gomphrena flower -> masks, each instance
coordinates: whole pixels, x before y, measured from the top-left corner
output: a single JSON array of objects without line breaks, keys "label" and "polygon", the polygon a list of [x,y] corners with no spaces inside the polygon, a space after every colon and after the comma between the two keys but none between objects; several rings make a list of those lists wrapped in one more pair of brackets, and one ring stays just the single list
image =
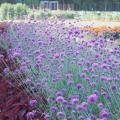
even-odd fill
[{"label": "gomphrena flower", "polygon": [[84,102],[79,105],[77,105],[76,109],[79,113],[81,110],[85,110],[85,109],[88,105],[88,103],[86,102]]},{"label": "gomphrena flower", "polygon": [[86,74],[84,73],[82,73],[78,76],[81,78],[85,78],[86,76]]},{"label": "gomphrena flower", "polygon": [[44,120],[49,120],[50,118],[50,114],[48,113],[46,113],[44,118],[46,119]]},{"label": "gomphrena flower", "polygon": [[108,118],[110,114],[108,110],[107,109],[103,109],[100,113],[100,118]]},{"label": "gomphrena flower", "polygon": [[56,94],[56,96],[62,96],[64,94],[60,91],[57,91]]},{"label": "gomphrena flower", "polygon": [[89,79],[91,78],[87,77],[84,79],[88,82],[91,80]]},{"label": "gomphrena flower", "polygon": [[40,55],[41,51],[40,50],[36,50],[35,53],[37,56]]},{"label": "gomphrena flower", "polygon": [[38,102],[36,101],[38,100],[30,100],[30,102],[29,103],[31,107],[32,107],[36,106]]},{"label": "gomphrena flower", "polygon": [[55,55],[54,53],[54,58],[59,58],[60,56],[57,52]]},{"label": "gomphrena flower", "polygon": [[20,58],[21,56],[22,55],[18,52],[14,52],[11,56],[12,59],[16,58]]},{"label": "gomphrena flower", "polygon": [[67,103],[67,100],[63,100],[62,104],[63,103],[65,105],[67,105],[68,101]]},{"label": "gomphrena flower", "polygon": [[57,102],[63,102],[64,101],[64,97],[62,96],[58,96],[56,99]]},{"label": "gomphrena flower", "polygon": [[58,108],[55,106],[53,106],[50,108],[52,112],[57,112]]},{"label": "gomphrena flower", "polygon": [[90,120],[96,120],[97,119],[96,115],[91,114],[93,115],[90,116]]},{"label": "gomphrena flower", "polygon": [[117,88],[117,84],[116,86],[115,84],[111,86],[112,90],[116,90]]},{"label": "gomphrena flower", "polygon": [[66,106],[68,110],[71,110],[72,108],[72,104],[68,103]]},{"label": "gomphrena flower", "polygon": [[78,83],[76,87],[78,88],[76,89],[78,89],[82,88],[82,84],[80,83]]},{"label": "gomphrena flower", "polygon": [[69,85],[73,85],[74,82],[72,80],[68,80],[67,83]]},{"label": "gomphrena flower", "polygon": [[90,82],[90,86],[94,88],[95,86],[96,88],[96,83],[94,82]]},{"label": "gomphrena flower", "polygon": [[33,118],[35,114],[34,110],[33,112],[28,112],[26,115],[28,120]]},{"label": "gomphrena flower", "polygon": [[60,119],[64,118],[65,114],[62,112],[57,112],[57,114],[56,115],[58,119]]},{"label": "gomphrena flower", "polygon": [[77,104],[79,101],[79,99],[75,98],[74,97],[71,101],[72,104]]},{"label": "gomphrena flower", "polygon": [[81,116],[78,117],[79,120],[85,120],[85,117],[81,115]]},{"label": "gomphrena flower", "polygon": [[99,109],[103,109],[104,108],[104,104],[102,103],[98,103],[98,105],[97,105]]},{"label": "gomphrena flower", "polygon": [[95,103],[97,101],[98,97],[96,94],[93,94],[87,97],[87,101],[90,103]]}]

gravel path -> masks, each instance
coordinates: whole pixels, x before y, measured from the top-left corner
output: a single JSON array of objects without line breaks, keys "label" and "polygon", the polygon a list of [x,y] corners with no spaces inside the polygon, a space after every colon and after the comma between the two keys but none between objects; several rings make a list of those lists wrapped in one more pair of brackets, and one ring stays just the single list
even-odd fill
[{"label": "gravel path", "polygon": [[[73,20],[63,20],[65,24],[65,26],[72,26],[70,25],[78,27],[78,26],[82,27],[80,26],[96,26],[94,27],[101,26],[110,26],[108,27],[120,26],[120,21],[115,22],[113,21],[109,22],[111,21],[84,21],[72,19]],[[26,20],[15,20],[11,22],[21,23],[27,23],[30,21]],[[3,21],[5,22],[10,22],[12,21],[10,20],[8,21]],[[40,21],[36,21],[38,22],[42,22],[42,20],[38,20]],[[0,23],[4,22],[2,21],[1,21]],[[32,19],[31,22],[33,21],[34,22]]]},{"label": "gravel path", "polygon": [[65,23],[67,26],[72,25],[77,27],[80,26],[96,26],[94,27],[101,26],[110,26],[108,27],[120,26],[120,22],[111,22],[105,21],[107,22],[103,21],[87,21],[73,20],[66,20]]}]

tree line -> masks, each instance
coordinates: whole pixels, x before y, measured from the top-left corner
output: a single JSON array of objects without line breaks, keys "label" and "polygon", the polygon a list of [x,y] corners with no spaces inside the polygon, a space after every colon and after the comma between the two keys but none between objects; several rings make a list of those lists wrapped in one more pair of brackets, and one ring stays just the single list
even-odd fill
[{"label": "tree line", "polygon": [[[107,11],[119,11],[120,9],[120,0],[56,0],[59,1],[60,4],[74,4],[74,9],[77,10],[92,10],[90,11],[94,10]],[[33,6],[38,7],[39,7],[41,1],[44,1],[42,0],[0,0],[0,4],[5,2],[12,3],[16,3],[20,2],[21,3],[26,4],[31,7]],[[47,1],[51,1],[53,0],[49,0]]]}]

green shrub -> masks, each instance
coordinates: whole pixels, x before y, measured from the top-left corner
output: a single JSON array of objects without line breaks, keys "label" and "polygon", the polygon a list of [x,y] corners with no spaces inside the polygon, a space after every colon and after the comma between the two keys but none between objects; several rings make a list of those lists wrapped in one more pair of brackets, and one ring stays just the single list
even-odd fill
[{"label": "green shrub", "polygon": [[66,19],[74,19],[75,17],[75,13],[74,12],[66,11],[68,12],[64,11],[63,12],[62,14],[61,12],[62,17]]},{"label": "green shrub", "polygon": [[70,13],[65,13],[64,16],[64,18],[69,19],[74,19],[75,15],[76,14]]},{"label": "green shrub", "polygon": [[35,13],[34,15],[33,11],[30,11],[28,15],[29,17],[29,19],[35,19]]},{"label": "green shrub", "polygon": [[41,11],[39,11],[36,13],[36,17],[39,18],[45,18],[46,16],[45,12]]},{"label": "green shrub", "polygon": [[33,14],[32,10],[29,14],[30,18],[35,19],[39,19],[48,17],[49,19],[52,15],[51,12],[45,12],[41,10],[36,10]]},{"label": "green shrub", "polygon": [[1,5],[0,9],[1,19],[4,20],[9,19],[9,14],[12,18],[12,13],[10,12],[15,11],[12,9],[15,9],[11,6],[13,5],[9,3],[5,3]]},{"label": "green shrub", "polygon": [[19,3],[17,3],[14,7],[15,12],[15,16],[18,18],[20,18],[22,16],[28,15],[29,11],[29,9],[26,5]]},{"label": "green shrub", "polygon": [[20,16],[28,15],[29,11],[29,9],[26,5],[19,3],[17,4],[3,3],[0,8],[1,19],[3,20],[12,19],[15,17],[18,18],[22,17]]},{"label": "green shrub", "polygon": [[13,19],[14,17],[15,9],[14,11],[14,7],[15,6],[12,5],[8,6],[8,12],[7,19]]},{"label": "green shrub", "polygon": [[110,32],[105,32],[104,35],[105,39],[112,37],[116,40],[116,39],[120,39],[120,33],[116,32],[112,34],[108,33]]}]

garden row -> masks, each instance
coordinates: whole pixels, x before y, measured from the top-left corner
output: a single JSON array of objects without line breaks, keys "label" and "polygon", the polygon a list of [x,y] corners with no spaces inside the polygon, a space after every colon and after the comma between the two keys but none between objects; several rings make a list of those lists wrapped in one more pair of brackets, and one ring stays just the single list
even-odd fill
[{"label": "garden row", "polygon": [[[1,76],[3,76],[0,83],[3,84],[6,79],[10,85],[10,90],[10,93],[5,96],[5,99],[11,95],[12,99],[15,93],[11,91],[12,88],[11,85],[16,87],[28,95],[28,99],[24,99],[27,97],[20,97],[17,102],[27,100],[27,104],[30,108],[23,110],[24,106],[20,107],[20,115],[28,117],[28,120],[34,119],[35,120],[36,114],[40,117],[43,117],[47,120],[118,120],[120,117],[120,42],[116,42],[116,38],[114,36],[114,32],[110,32],[109,36],[105,37],[104,34],[97,34],[94,31],[71,26],[69,27],[65,27],[63,21],[45,19],[42,21],[30,21],[27,23],[18,23],[10,22],[6,23],[7,28],[7,33],[1,34],[0,38],[1,52],[1,59],[2,61],[0,67],[2,67],[1,72]],[[2,106],[0,109],[2,110],[2,114],[7,115],[4,112],[6,107]],[[10,102],[13,108],[16,105]],[[17,118],[19,116],[14,116],[13,120]],[[15,90],[17,94],[20,90]],[[4,103],[4,100],[1,100],[0,102]],[[6,51],[5,53],[1,51]],[[6,100],[8,102],[10,100]]]},{"label": "garden row", "polygon": [[[27,86],[26,90],[31,94],[31,90],[35,95],[44,97],[48,102],[42,101],[36,108],[44,108],[45,113],[45,119],[50,120],[118,120],[120,117],[120,43],[117,43],[113,33],[111,33],[107,38],[102,34],[96,35],[96,33],[92,31],[88,30],[83,30],[78,27],[69,26],[69,28],[65,27],[63,21],[53,20],[44,19],[43,21],[31,21],[28,23],[16,23],[10,22],[8,32],[5,39],[11,43],[12,47],[8,52],[10,57],[16,56],[19,59],[17,60],[20,64],[20,68],[14,71],[10,74],[19,74],[24,73],[27,79],[17,80],[22,84]],[[34,114],[34,111],[31,112]]]}]

